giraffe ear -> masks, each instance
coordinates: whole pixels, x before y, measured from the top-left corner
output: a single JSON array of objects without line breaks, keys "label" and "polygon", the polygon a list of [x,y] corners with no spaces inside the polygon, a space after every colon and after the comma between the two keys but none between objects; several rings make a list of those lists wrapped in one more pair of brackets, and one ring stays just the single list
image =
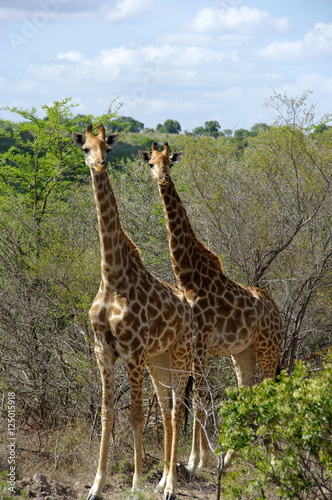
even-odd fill
[{"label": "giraffe ear", "polygon": [[146,163],[149,163],[150,159],[150,155],[145,151],[139,150],[138,153],[141,160]]},{"label": "giraffe ear", "polygon": [[172,163],[176,163],[180,161],[183,155],[183,152],[176,152],[178,153],[173,153],[170,158],[170,159]]},{"label": "giraffe ear", "polygon": [[119,138],[119,134],[111,134],[107,136],[106,141],[106,142],[110,147],[113,146],[118,142]]},{"label": "giraffe ear", "polygon": [[85,136],[84,136],[80,133],[73,133],[72,135],[73,141],[76,146],[80,148],[82,148],[85,142]]}]

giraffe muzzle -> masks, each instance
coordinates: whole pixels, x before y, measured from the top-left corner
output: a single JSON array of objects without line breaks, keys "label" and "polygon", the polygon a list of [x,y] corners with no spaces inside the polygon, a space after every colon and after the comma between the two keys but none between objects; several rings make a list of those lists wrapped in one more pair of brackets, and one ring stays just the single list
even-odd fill
[{"label": "giraffe muzzle", "polygon": [[163,185],[168,185],[169,181],[169,176],[167,172],[163,171],[158,177],[158,181],[157,179],[158,184]]},{"label": "giraffe muzzle", "polygon": [[164,177],[165,176],[160,176],[162,177],[159,177],[157,182],[159,182],[157,183],[162,186],[166,186],[170,183],[169,182],[168,176]]},{"label": "giraffe muzzle", "polygon": [[106,162],[103,160],[97,160],[96,162],[95,160],[93,167],[97,173],[102,173],[106,172]]}]

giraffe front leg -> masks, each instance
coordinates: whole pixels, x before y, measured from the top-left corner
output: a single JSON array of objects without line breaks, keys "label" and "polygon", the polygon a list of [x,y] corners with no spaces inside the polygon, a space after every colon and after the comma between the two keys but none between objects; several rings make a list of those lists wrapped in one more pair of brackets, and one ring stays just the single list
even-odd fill
[{"label": "giraffe front leg", "polygon": [[[129,362],[127,366],[130,385],[131,400],[130,421],[133,433],[134,447],[134,472],[132,486],[132,492],[138,491],[142,477],[142,438],[144,422],[143,397],[143,386],[144,366],[142,366],[138,363]],[[135,498],[135,496],[131,496],[130,498]]]},{"label": "giraffe front leg", "polygon": [[88,495],[88,500],[102,500],[102,491],[106,481],[106,467],[108,456],[109,444],[114,422],[114,369],[116,359],[107,346],[100,347],[97,343],[95,349],[95,350],[100,370],[102,382],[102,402],[101,419],[102,431],[98,465],[97,472],[92,486]]}]

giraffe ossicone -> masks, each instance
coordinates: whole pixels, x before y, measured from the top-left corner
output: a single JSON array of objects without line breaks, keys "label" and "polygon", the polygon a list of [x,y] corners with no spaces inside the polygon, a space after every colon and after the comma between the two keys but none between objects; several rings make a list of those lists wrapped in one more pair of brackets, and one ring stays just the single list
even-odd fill
[{"label": "giraffe ossicone", "polygon": [[110,437],[114,423],[114,371],[116,360],[122,358],[126,366],[129,380],[131,403],[130,418],[134,441],[134,470],[132,492],[138,491],[142,473],[142,437],[144,420],[143,403],[143,378],[146,366],[149,372],[160,404],[164,428],[164,472],[157,489],[164,492],[164,500],[175,499],[176,483],[176,462],[180,429],[184,414],[183,400],[187,383],[192,370],[193,346],[196,335],[196,324],[193,313],[183,293],[173,286],[156,279],[144,267],[137,248],[122,227],[116,202],[107,171],[106,156],[119,137],[115,134],[106,135],[103,125],[98,125],[98,134],[94,134],[92,126],[88,124],[85,134],[73,133],[73,142],[85,152],[85,162],[90,168],[98,220],[101,256],[101,284],[89,312],[91,324],[94,332],[95,352],[102,380],[102,409],[101,414],[102,432],[97,472],[88,496],[88,500],[100,500],[105,483]]},{"label": "giraffe ossicone", "polygon": [[[276,378],[283,338],[283,327],[280,313],[275,303],[266,292],[258,288],[240,284],[227,277],[217,256],[206,247],[195,235],[185,208],[170,176],[171,166],[182,158],[182,152],[169,154],[169,146],[166,142],[162,151],[158,151],[157,145],[153,143],[151,152],[139,151],[140,158],[150,166],[151,176],[157,183],[165,215],[172,266],[179,289],[184,292],[197,320],[198,328],[194,361],[194,372],[196,388],[194,402],[195,414],[192,447],[188,468],[194,472],[197,466],[205,465],[209,451],[208,442],[204,431],[205,417],[205,374],[208,354],[231,356],[239,386],[253,386],[255,367],[257,362],[263,378]],[[232,453],[226,455],[224,463],[225,469],[230,463]]]}]

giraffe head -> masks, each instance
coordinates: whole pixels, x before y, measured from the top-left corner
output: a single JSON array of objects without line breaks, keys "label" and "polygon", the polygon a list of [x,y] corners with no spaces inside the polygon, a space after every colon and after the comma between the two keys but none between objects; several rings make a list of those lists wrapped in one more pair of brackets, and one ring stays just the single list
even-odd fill
[{"label": "giraffe head", "polygon": [[79,133],[73,133],[73,139],[76,146],[82,148],[85,153],[85,163],[97,173],[102,173],[106,171],[106,157],[108,153],[112,148],[112,146],[118,141],[119,135],[117,134],[111,134],[106,137],[104,125],[98,125],[98,134],[94,134],[93,131],[92,124],[88,124],[86,128],[86,134],[85,136]]},{"label": "giraffe head", "polygon": [[166,185],[169,183],[170,173],[170,169],[174,163],[178,162],[182,158],[183,152],[174,153],[169,157],[169,144],[165,141],[163,151],[159,152],[157,149],[157,143],[153,141],[151,156],[148,152],[139,150],[139,154],[140,158],[150,166],[152,178],[157,181],[158,184],[162,185]]}]

